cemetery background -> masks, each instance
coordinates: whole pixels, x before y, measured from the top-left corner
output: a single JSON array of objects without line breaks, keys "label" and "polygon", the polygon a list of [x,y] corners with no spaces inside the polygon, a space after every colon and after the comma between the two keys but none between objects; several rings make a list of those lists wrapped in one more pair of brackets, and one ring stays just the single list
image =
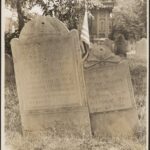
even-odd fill
[{"label": "cemetery background", "polygon": [[[146,77],[147,67],[145,62],[141,58],[137,56],[138,57],[128,58],[130,65],[131,76],[137,105],[138,109],[140,124],[135,133],[135,137],[128,139],[122,139],[110,137],[106,138],[102,137],[95,138],[93,139],[85,137],[78,137],[78,135],[75,137],[68,132],[68,136],[64,137],[63,129],[62,128],[58,134],[53,128],[53,132],[43,133],[35,136],[27,135],[22,139],[21,134],[21,125],[19,111],[18,100],[17,96],[15,83],[13,70],[8,69],[9,78],[7,79],[5,87],[5,94],[6,100],[5,111],[6,135],[6,139],[7,145],[11,145],[15,147],[15,149],[36,149],[34,150],[43,149],[66,149],[64,150],[77,149],[85,150],[96,149],[137,149],[141,150],[145,149],[146,127],[146,100],[145,102],[146,96]],[[8,35],[10,35],[13,37],[18,35],[16,33],[12,33]],[[9,55],[9,62],[11,59],[11,55]],[[11,52],[8,50],[8,55]],[[11,63],[10,64],[10,68],[12,68]],[[6,46],[10,46],[6,44]]]}]

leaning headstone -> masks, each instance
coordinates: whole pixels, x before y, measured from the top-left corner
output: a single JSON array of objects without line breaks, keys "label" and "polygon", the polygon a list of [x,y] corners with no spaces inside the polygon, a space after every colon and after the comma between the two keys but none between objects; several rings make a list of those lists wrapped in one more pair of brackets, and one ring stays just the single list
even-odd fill
[{"label": "leaning headstone", "polygon": [[146,38],[142,38],[141,40],[137,42],[135,47],[136,51],[136,58],[143,60],[145,60],[146,62],[147,58],[147,54],[148,56],[147,49],[147,39]]},{"label": "leaning headstone", "polygon": [[88,109],[85,96],[82,63],[81,65],[80,47],[79,38],[77,30],[73,30],[69,32],[62,22],[54,18],[44,16],[42,17],[38,17],[34,19],[27,23],[21,32],[19,39],[14,39],[11,41],[14,63],[18,94],[19,98],[20,108],[23,130],[26,131],[36,131],[48,129],[53,129],[53,131],[60,133],[62,132],[67,133],[83,134],[85,133],[90,134],[90,123]]},{"label": "leaning headstone", "polygon": [[[119,60],[117,56],[107,57],[108,56],[112,56],[108,53],[108,49],[106,55],[101,55],[106,58],[108,58],[102,61],[102,57],[99,57],[101,53],[101,52],[94,53],[95,55],[96,53],[100,60],[97,59],[97,63],[90,63],[90,59],[87,61],[89,65],[86,64],[85,73],[85,78],[87,94],[88,103],[90,114],[92,131],[94,135],[109,136],[124,136],[133,135],[135,127],[136,127],[138,121],[135,103],[134,96],[128,64],[125,60]],[[114,57],[114,59],[111,58]]]}]

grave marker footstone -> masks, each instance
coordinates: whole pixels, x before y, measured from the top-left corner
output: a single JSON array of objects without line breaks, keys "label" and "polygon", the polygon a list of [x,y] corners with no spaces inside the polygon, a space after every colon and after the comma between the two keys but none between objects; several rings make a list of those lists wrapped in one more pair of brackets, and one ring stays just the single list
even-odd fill
[{"label": "grave marker footstone", "polygon": [[26,24],[21,33],[19,39],[13,39],[11,42],[12,49],[14,62],[16,79],[17,84],[17,88],[19,99],[23,130],[27,130],[32,131],[42,130],[50,128],[56,128],[59,123],[59,129],[64,127],[64,130],[69,131],[69,128],[73,128],[71,132],[74,132],[73,129],[77,132],[82,134],[85,133],[90,134],[90,123],[88,109],[85,96],[85,89],[83,77],[83,71],[81,62],[80,49],[79,38],[77,30],[72,30],[70,33],[68,30],[60,21],[54,18],[43,16],[32,20]]}]

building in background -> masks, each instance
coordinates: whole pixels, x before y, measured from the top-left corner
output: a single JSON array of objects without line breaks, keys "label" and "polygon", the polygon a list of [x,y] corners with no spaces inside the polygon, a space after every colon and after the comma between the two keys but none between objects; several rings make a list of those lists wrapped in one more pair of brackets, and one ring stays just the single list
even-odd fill
[{"label": "building in background", "polygon": [[90,36],[91,42],[95,42],[100,41],[103,39],[104,39],[108,38],[110,33],[111,33],[112,27],[112,19],[111,21],[112,13],[112,9],[113,9],[115,4],[115,0],[84,0],[80,0],[77,2],[87,2],[90,7],[89,6],[89,11],[90,11],[94,19],[90,20],[89,21],[89,26]]}]

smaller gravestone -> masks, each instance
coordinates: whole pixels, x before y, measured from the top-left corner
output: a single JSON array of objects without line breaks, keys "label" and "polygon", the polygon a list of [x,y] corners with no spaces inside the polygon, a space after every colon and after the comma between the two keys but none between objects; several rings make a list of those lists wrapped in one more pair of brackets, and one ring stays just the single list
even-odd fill
[{"label": "smaller gravestone", "polygon": [[135,45],[136,53],[136,58],[139,59],[146,61],[147,61],[147,54],[148,56],[147,49],[147,39],[146,38],[142,38],[140,41],[136,42],[136,47]]},{"label": "smaller gravestone", "polygon": [[136,127],[138,120],[135,106],[135,102],[129,69],[127,62],[122,60],[119,56],[115,56],[110,50],[103,46],[93,46],[93,51],[92,49],[87,60],[85,63],[85,78],[88,102],[90,114],[92,132],[96,135],[108,136],[106,135],[115,136],[124,136],[133,135],[134,129]]}]

